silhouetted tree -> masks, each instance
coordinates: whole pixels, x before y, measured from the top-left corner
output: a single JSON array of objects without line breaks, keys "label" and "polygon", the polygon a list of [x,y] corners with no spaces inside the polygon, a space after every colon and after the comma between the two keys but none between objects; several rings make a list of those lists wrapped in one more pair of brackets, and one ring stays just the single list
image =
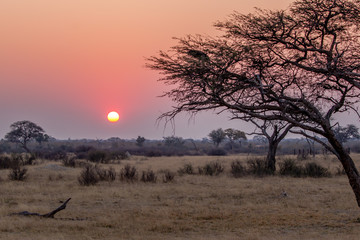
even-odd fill
[{"label": "silhouetted tree", "polygon": [[218,147],[220,143],[226,139],[226,134],[222,128],[220,128],[216,130],[212,130],[209,134],[208,136],[209,136],[211,140],[214,144],[217,148]]},{"label": "silhouetted tree", "polygon": [[18,143],[26,152],[30,153],[30,150],[27,145],[30,141],[35,141],[33,140],[40,142],[47,141],[49,137],[46,135],[44,130],[39,126],[32,122],[28,121],[19,121],[14,123],[10,125],[11,130],[10,132],[6,134],[5,138],[6,140],[11,142]]},{"label": "silhouetted tree", "polygon": [[136,140],[136,142],[137,146],[142,147],[144,143],[146,140],[144,137],[138,136]]},{"label": "silhouetted tree", "polygon": [[254,134],[263,136],[266,138],[268,145],[268,152],[266,158],[266,167],[269,172],[274,173],[276,170],[276,154],[278,147],[279,143],[283,140],[289,131],[292,127],[292,125],[286,122],[280,122],[276,121],[272,122],[264,120],[265,121],[256,121],[252,119],[249,120],[261,131],[256,131],[251,134]]},{"label": "silhouetted tree", "polygon": [[[216,108],[220,112],[227,111],[236,119],[259,119],[273,122],[277,121],[292,124],[296,132],[316,141],[337,156],[346,173],[358,204],[360,207],[360,175],[352,159],[336,136],[334,116],[340,112],[355,110],[355,104],[359,102],[360,76],[360,43],[359,39],[360,21],[360,2],[349,0],[297,0],[285,11],[281,10],[275,11],[260,10],[256,13],[247,15],[235,13],[228,20],[215,24],[225,35],[216,38],[193,36],[178,39],[179,43],[168,52],[161,51],[159,56],[149,58],[148,67],[160,71],[164,75],[160,80],[174,87],[164,94],[178,104],[172,109],[159,117],[170,121],[181,112],[188,112],[192,114]],[[200,51],[208,57],[207,61],[188,55],[189,50]],[[312,134],[320,137],[314,138]]]},{"label": "silhouetted tree", "polygon": [[183,147],[185,142],[183,139],[184,138],[174,136],[170,136],[168,137],[164,137],[164,143],[166,146],[173,147]]},{"label": "silhouetted tree", "polygon": [[245,132],[238,130],[230,128],[224,130],[225,134],[228,138],[230,142],[231,150],[233,147],[234,142],[238,140],[241,145],[241,139],[242,139],[246,140],[247,138]]}]

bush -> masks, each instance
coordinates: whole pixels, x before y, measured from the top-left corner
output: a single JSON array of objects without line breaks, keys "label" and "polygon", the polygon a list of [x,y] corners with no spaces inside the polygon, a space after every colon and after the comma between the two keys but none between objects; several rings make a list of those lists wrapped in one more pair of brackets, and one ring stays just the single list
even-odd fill
[{"label": "bush", "polygon": [[9,169],[11,167],[11,163],[12,161],[10,157],[3,155],[1,155],[0,158],[0,169]]},{"label": "bush", "polygon": [[254,158],[256,159],[251,159],[247,161],[248,171],[251,174],[257,175],[258,176],[271,175],[274,173],[269,169],[268,169],[266,165],[266,161],[262,159]]},{"label": "bush", "polygon": [[210,152],[208,154],[208,155],[213,156],[223,156],[227,155],[227,153],[224,149],[218,148],[217,148],[210,150]]},{"label": "bush", "polygon": [[116,177],[116,173],[114,168],[110,167],[108,170],[104,169],[103,170],[100,166],[96,165],[95,168],[94,168],[99,180],[102,181],[110,181],[108,182],[114,181]]},{"label": "bush", "polygon": [[223,172],[224,170],[224,168],[222,164],[218,162],[211,162],[202,167],[199,167],[199,174],[207,175],[212,176],[216,176]]},{"label": "bush", "polygon": [[184,166],[178,170],[178,174],[181,175],[187,174],[191,175],[194,174],[194,169],[192,165],[193,164],[188,163],[186,164],[184,164]]},{"label": "bush", "polygon": [[156,183],[157,179],[157,177],[155,173],[151,170],[146,170],[148,171],[142,171],[142,175],[141,180],[143,182],[147,182]]},{"label": "bush", "polygon": [[163,178],[163,182],[165,183],[172,182],[174,180],[175,174],[176,173],[174,173],[169,170],[165,170],[164,173]]},{"label": "bush", "polygon": [[97,173],[95,169],[95,167],[89,165],[85,167],[78,178],[78,181],[80,185],[87,186],[98,184],[99,180]]},{"label": "bush", "polygon": [[75,159],[77,158],[73,157],[65,156],[62,160],[63,165],[67,167],[73,167],[73,169],[76,165],[76,161]]},{"label": "bush", "polygon": [[314,162],[310,162],[305,165],[304,174],[306,176],[319,178],[317,177],[330,177],[331,175],[328,170],[328,169],[321,166]]},{"label": "bush", "polygon": [[137,170],[134,166],[126,165],[122,170],[121,168],[120,175],[120,180],[123,181],[130,181],[132,182],[137,180],[138,178]]},{"label": "bush", "polygon": [[280,175],[286,176],[301,177],[303,174],[303,168],[297,165],[295,161],[292,159],[285,159],[282,163],[278,164],[280,165],[280,169],[279,170]]},{"label": "bush", "polygon": [[93,150],[89,152],[88,156],[88,160],[92,162],[99,163],[108,163],[109,161],[108,155],[107,152],[99,150]]},{"label": "bush", "polygon": [[240,161],[233,161],[231,164],[231,174],[236,178],[241,177],[245,175],[246,175],[246,169],[242,164]]},{"label": "bush", "polygon": [[9,174],[8,177],[11,180],[20,181],[24,181],[27,177],[27,169],[22,166],[22,163],[19,158],[13,158],[11,162],[11,169]]},{"label": "bush", "polygon": [[20,166],[16,166],[18,167],[12,167],[8,176],[10,180],[20,181],[24,181],[27,177],[27,169]]}]

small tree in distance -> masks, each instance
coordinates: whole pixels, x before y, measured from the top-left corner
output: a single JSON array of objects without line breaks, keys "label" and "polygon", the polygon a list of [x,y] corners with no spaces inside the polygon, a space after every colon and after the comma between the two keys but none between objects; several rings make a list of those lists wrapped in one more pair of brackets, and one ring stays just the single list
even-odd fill
[{"label": "small tree in distance", "polygon": [[136,140],[136,145],[140,147],[142,147],[144,143],[146,140],[144,137],[138,136]]},{"label": "small tree in distance", "polygon": [[47,141],[49,137],[41,127],[30,121],[19,121],[14,123],[10,125],[11,131],[4,136],[6,140],[11,142],[18,143],[25,151],[29,153],[31,152],[29,148],[28,147],[28,143],[35,140],[35,141],[42,142]]},{"label": "small tree in distance", "polygon": [[219,144],[225,140],[227,135],[226,135],[225,131],[221,128],[219,128],[219,129],[211,131],[208,136],[209,136],[211,140],[217,148],[219,145]]},{"label": "small tree in distance", "polygon": [[224,130],[226,131],[224,131],[230,142],[230,146],[232,150],[233,146],[233,145],[235,141],[239,141],[239,142],[241,146],[241,139],[247,140],[247,138],[245,132],[238,130],[230,128],[226,129]]}]

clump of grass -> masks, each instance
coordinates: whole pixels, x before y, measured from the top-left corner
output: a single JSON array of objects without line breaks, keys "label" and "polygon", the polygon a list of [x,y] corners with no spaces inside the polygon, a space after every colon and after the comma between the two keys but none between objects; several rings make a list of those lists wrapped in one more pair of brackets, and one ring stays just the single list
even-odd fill
[{"label": "clump of grass", "polygon": [[155,173],[151,170],[146,170],[148,171],[142,171],[141,181],[143,182],[147,182],[156,183],[157,179],[157,177]]},{"label": "clump of grass", "polygon": [[253,158],[255,159],[249,159],[247,162],[247,169],[249,174],[252,174],[258,176],[272,175],[274,173],[269,169],[268,169],[266,165],[266,161],[262,159],[258,158]]},{"label": "clump of grass", "polygon": [[164,174],[163,177],[163,183],[168,183],[173,181],[175,177],[175,173],[169,170],[164,170],[163,173]]},{"label": "clump of grass", "polygon": [[17,167],[12,167],[8,176],[10,180],[17,181],[24,181],[27,177],[27,169],[21,166],[15,166]]},{"label": "clump of grass", "polygon": [[344,169],[342,165],[340,165],[336,168],[336,172],[335,175],[337,176],[346,175],[345,169]]},{"label": "clump of grass", "polygon": [[203,167],[199,167],[199,174],[203,175],[216,176],[223,172],[224,171],[224,167],[220,162],[216,161],[214,162],[208,163],[204,166]]},{"label": "clump of grass", "polygon": [[238,178],[243,176],[246,175],[247,171],[245,167],[243,166],[241,162],[237,160],[238,161],[233,161],[231,164],[231,175],[232,173],[233,177]]},{"label": "clump of grass", "polygon": [[78,181],[80,185],[85,186],[95,185],[99,182],[99,178],[94,166],[88,165],[82,171],[79,177],[78,176]]},{"label": "clump of grass", "polygon": [[282,163],[278,164],[280,165],[279,174],[283,176],[301,177],[303,175],[303,171],[302,167],[297,165],[297,163],[292,159],[285,159]]},{"label": "clump of grass", "polygon": [[112,167],[111,167],[108,169],[104,169],[97,165],[95,167],[96,174],[97,174],[100,181],[107,181],[111,182],[115,180],[116,178],[116,173],[114,168]]},{"label": "clump of grass", "polygon": [[137,169],[133,166],[131,166],[127,164],[127,165],[123,166],[125,167],[121,169],[120,174],[120,180],[122,181],[126,181],[131,182],[136,181],[138,180],[138,176]]},{"label": "clump of grass", "polygon": [[184,166],[178,170],[178,174],[180,175],[184,175],[186,174],[190,175],[195,174],[193,165],[191,163],[188,163],[184,164]]}]

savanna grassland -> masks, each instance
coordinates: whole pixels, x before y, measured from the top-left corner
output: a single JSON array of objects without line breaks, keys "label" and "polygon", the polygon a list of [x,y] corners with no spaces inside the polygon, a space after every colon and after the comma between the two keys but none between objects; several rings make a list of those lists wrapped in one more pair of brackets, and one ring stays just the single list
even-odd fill
[{"label": "savanna grassland", "polygon": [[[24,181],[10,181],[7,177],[9,170],[0,170],[0,239],[169,239],[359,239],[360,231],[360,212],[346,177],[342,175],[335,175],[339,164],[332,156],[318,156],[316,162],[329,169],[333,173],[332,177],[314,178],[307,177],[297,178],[293,177],[269,176],[260,177],[246,176],[235,178],[230,174],[230,163],[235,160],[246,162],[249,156],[240,156],[214,157],[207,156],[159,157],[149,158],[134,156],[119,163],[102,165],[105,170],[111,166],[118,172],[127,164],[134,166],[140,171],[151,169],[158,175],[157,183],[131,182],[122,182],[118,178],[112,182],[102,181],[93,186],[82,186],[77,182],[82,168],[64,167],[61,162],[53,162],[37,160],[37,164],[28,167],[28,178]],[[166,169],[176,172],[186,164],[191,163],[195,168],[216,160],[225,166],[225,171],[217,176],[177,174],[172,182],[164,183],[161,178],[161,174]],[[46,213],[58,207],[65,200],[72,197],[65,210],[61,211],[52,219],[36,217],[15,216],[10,214],[23,211]],[[360,161],[360,155],[352,155],[356,163]],[[280,162],[285,157],[278,157]]]}]

